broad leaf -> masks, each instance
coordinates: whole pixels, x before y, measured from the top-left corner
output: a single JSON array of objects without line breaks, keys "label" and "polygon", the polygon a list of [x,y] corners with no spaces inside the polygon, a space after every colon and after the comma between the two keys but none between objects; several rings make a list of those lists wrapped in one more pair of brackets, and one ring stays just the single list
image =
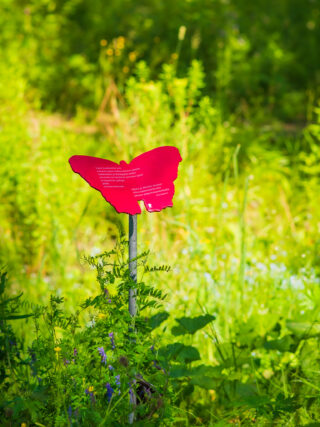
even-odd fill
[{"label": "broad leaf", "polygon": [[170,344],[165,347],[160,348],[158,353],[159,357],[163,357],[164,359],[182,362],[183,363],[189,363],[196,360],[200,360],[200,355],[198,350],[194,347],[185,345],[181,343],[173,343],[175,344]]},{"label": "broad leaf", "polygon": [[201,329],[214,320],[215,320],[215,316],[213,316],[208,314],[204,315],[203,315],[192,318],[190,317],[183,317],[175,320],[179,323],[179,326],[177,326],[172,329],[172,333],[176,336],[178,335],[189,334],[193,334],[197,331]]},{"label": "broad leaf", "polygon": [[169,314],[165,311],[164,311],[156,314],[149,319],[149,324],[152,330],[156,328],[162,324],[169,316]]},{"label": "broad leaf", "polygon": [[269,350],[277,350],[281,352],[291,351],[289,350],[292,349],[292,345],[294,344],[294,341],[290,335],[287,335],[280,339],[277,339],[265,342],[264,347],[265,348]]},{"label": "broad leaf", "polygon": [[171,368],[170,372],[170,376],[173,378],[191,377],[200,376],[206,376],[212,378],[226,378],[221,374],[222,369],[220,366],[198,365],[200,366],[189,368],[189,369],[183,365],[176,365]]},{"label": "broad leaf", "polygon": [[286,325],[288,329],[292,331],[294,335],[295,335],[300,338],[305,337],[312,337],[320,335],[320,323],[302,322],[297,322],[287,321]]},{"label": "broad leaf", "polygon": [[215,389],[216,387],[220,385],[221,381],[216,379],[204,376],[195,376],[194,378],[193,376],[190,382],[191,384],[196,385],[207,390]]}]

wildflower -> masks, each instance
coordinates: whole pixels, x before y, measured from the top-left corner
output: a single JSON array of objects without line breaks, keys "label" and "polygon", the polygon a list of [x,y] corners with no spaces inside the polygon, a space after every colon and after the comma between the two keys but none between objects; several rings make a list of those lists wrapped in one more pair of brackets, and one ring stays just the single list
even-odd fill
[{"label": "wildflower", "polygon": [[67,411],[68,413],[68,417],[70,422],[71,422],[72,416],[72,408],[70,404]]},{"label": "wildflower", "polygon": [[105,52],[107,56],[112,56],[113,54],[113,49],[111,48],[107,48]]},{"label": "wildflower", "polygon": [[125,38],[122,36],[121,36],[117,38],[117,46],[119,49],[123,49],[125,44]]},{"label": "wildflower", "polygon": [[107,40],[103,39],[100,41],[100,45],[103,47],[105,47],[107,44]]},{"label": "wildflower", "polygon": [[68,364],[70,364],[70,361],[66,359],[64,359],[63,362],[66,367]]},{"label": "wildflower", "polygon": [[96,400],[93,393],[94,387],[92,386],[90,386],[88,390],[88,388],[86,389],[85,390],[85,394],[90,395],[90,397],[92,404],[94,404]]},{"label": "wildflower", "polygon": [[171,56],[171,57],[173,60],[177,60],[178,58],[178,54],[177,53],[173,53]]},{"label": "wildflower", "polygon": [[94,319],[90,320],[92,321],[87,322],[86,326],[89,327],[93,328],[94,327],[96,323]]},{"label": "wildflower", "polygon": [[54,350],[57,354],[58,353],[61,351],[61,347],[57,346],[59,347],[55,347]]},{"label": "wildflower", "polygon": [[99,319],[104,319],[108,316],[107,315],[103,313],[99,313],[98,316]]},{"label": "wildflower", "polygon": [[113,388],[111,387],[110,383],[106,383],[107,393],[106,392],[108,401],[109,403],[111,399],[114,392]]},{"label": "wildflower", "polygon": [[114,370],[114,367],[112,365],[108,365],[109,370],[112,371]]},{"label": "wildflower", "polygon": [[114,337],[114,333],[112,332],[110,332],[109,335],[112,348],[113,349],[115,349]]},{"label": "wildflower", "polygon": [[111,303],[110,294],[108,289],[106,288],[104,289],[105,297],[107,300],[108,298],[108,303]]},{"label": "wildflower", "polygon": [[105,351],[103,347],[99,347],[98,350],[99,353],[102,358],[101,362],[104,362],[106,365],[106,361],[107,357]]},{"label": "wildflower", "polygon": [[116,375],[115,378],[116,385],[119,386],[121,385],[120,380],[120,375]]},{"label": "wildflower", "polygon": [[213,401],[216,400],[217,395],[216,397],[216,391],[212,389],[208,391],[210,392],[209,393],[211,397],[212,402]]},{"label": "wildflower", "polygon": [[134,62],[136,60],[137,56],[136,52],[135,51],[131,51],[133,52],[130,52],[128,56],[129,56],[129,60],[132,62]]},{"label": "wildflower", "polygon": [[75,357],[78,355],[78,352],[76,348],[74,348],[74,352],[73,353]]},{"label": "wildflower", "polygon": [[21,427],[27,427],[27,424],[23,422],[22,424],[21,422]]},{"label": "wildflower", "polygon": [[134,396],[135,398],[134,393],[132,387],[129,388],[130,402],[134,402]]},{"label": "wildflower", "polygon": [[128,73],[130,69],[129,68],[128,66],[124,66],[123,69],[123,71],[126,75]]},{"label": "wildflower", "polygon": [[118,391],[118,395],[122,394],[121,393],[120,387],[121,385],[120,379],[120,375],[116,375],[115,377],[115,381],[116,385],[117,386],[119,390]]}]

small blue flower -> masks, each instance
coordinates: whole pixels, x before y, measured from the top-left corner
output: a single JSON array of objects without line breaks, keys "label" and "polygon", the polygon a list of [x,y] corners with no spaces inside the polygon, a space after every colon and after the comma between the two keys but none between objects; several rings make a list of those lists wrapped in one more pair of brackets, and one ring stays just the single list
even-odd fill
[{"label": "small blue flower", "polygon": [[115,381],[116,385],[117,386],[119,390],[118,391],[118,395],[122,394],[121,393],[120,387],[121,385],[120,379],[120,375],[116,375],[115,377]]},{"label": "small blue flower", "polygon": [[132,387],[130,387],[129,390],[129,392],[131,400],[133,400],[134,396],[134,393]]},{"label": "small blue flower", "polygon": [[72,408],[70,404],[67,411],[68,412],[68,416],[70,423],[72,419]]},{"label": "small blue flower", "polygon": [[109,335],[112,348],[113,349],[115,349],[114,337],[114,333],[112,332],[110,332]]},{"label": "small blue flower", "polygon": [[93,405],[96,401],[95,397],[94,395],[92,391],[91,393],[87,387],[85,390],[85,394],[89,395],[92,403]]},{"label": "small blue flower", "polygon": [[112,371],[114,370],[114,367],[112,365],[108,365],[109,370]]},{"label": "small blue flower", "polygon": [[119,386],[121,385],[120,379],[120,375],[116,375],[115,378],[116,385]]},{"label": "small blue flower", "polygon": [[110,383],[106,383],[107,393],[106,392],[108,401],[109,403],[111,399],[114,392],[113,388],[111,387]]},{"label": "small blue flower", "polygon": [[99,347],[98,350],[99,353],[102,358],[101,362],[106,364],[106,361],[107,357],[105,351],[103,347]]}]

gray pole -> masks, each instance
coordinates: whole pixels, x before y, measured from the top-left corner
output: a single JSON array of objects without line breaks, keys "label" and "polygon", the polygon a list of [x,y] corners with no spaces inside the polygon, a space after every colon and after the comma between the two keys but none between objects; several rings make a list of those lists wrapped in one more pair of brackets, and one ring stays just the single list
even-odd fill
[{"label": "gray pole", "polygon": [[[137,260],[135,259],[137,256],[137,215],[129,215],[129,264],[130,276],[136,283],[137,279]],[[133,318],[136,314],[137,310],[136,301],[136,289],[132,287],[129,291],[129,313]],[[136,396],[133,391],[130,394],[130,403],[134,410],[130,413],[128,418],[129,424],[133,424],[135,417],[134,408],[136,405]]]},{"label": "gray pole", "polygon": [[[130,276],[136,283],[137,279],[137,260],[131,261],[137,257],[137,215],[129,215],[129,264]],[[133,288],[129,290],[129,311],[131,316],[135,316],[137,311],[136,302],[136,289]]]}]

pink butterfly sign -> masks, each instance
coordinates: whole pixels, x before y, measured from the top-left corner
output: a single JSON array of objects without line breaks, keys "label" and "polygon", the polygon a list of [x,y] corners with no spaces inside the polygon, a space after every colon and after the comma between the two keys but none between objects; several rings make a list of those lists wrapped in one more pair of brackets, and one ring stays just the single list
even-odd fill
[{"label": "pink butterfly sign", "polygon": [[148,212],[157,212],[167,207],[173,207],[172,200],[175,192],[174,183],[178,175],[178,168],[179,164],[182,160],[178,148],[171,146],[162,146],[144,153],[135,158],[129,163],[122,161],[118,164],[109,160],[89,156],[79,155],[72,156],[69,160],[72,170],[77,173],[94,188],[101,192],[102,196],[116,209],[118,213],[127,213],[133,215],[142,213],[138,202],[142,199]]}]

